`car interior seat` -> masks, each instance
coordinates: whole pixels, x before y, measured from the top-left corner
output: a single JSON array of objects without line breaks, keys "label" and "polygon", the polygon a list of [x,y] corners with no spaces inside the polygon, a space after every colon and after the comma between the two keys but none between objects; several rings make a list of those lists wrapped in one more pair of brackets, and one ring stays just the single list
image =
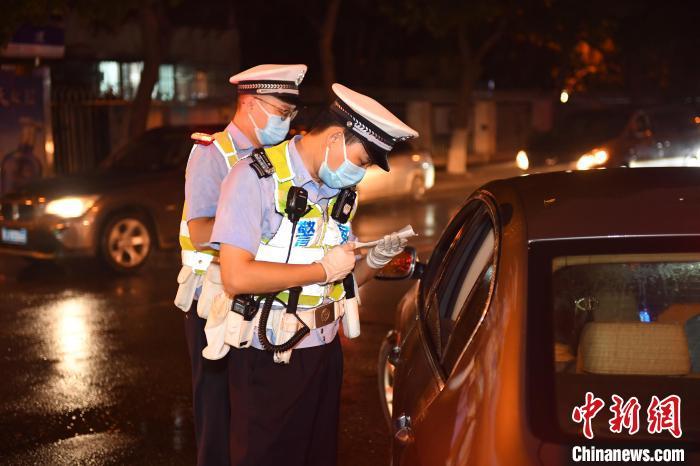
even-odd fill
[{"label": "car interior seat", "polygon": [[691,367],[687,336],[683,325],[676,323],[605,322],[590,322],[584,327],[579,344],[577,372],[596,374],[682,376],[689,375]]}]

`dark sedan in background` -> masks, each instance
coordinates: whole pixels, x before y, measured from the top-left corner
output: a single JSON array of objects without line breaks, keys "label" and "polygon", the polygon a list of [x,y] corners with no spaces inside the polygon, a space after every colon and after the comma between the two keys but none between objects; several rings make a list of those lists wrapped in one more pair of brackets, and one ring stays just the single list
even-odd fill
[{"label": "dark sedan in background", "polygon": [[[381,398],[393,432],[393,466],[472,465],[565,465],[576,457],[575,445],[635,449],[644,454],[699,465],[700,431],[700,215],[700,168],[617,168],[604,170],[536,175],[491,182],[475,192],[446,227],[427,265],[416,264],[410,251],[396,259],[382,275],[397,278],[411,273],[420,280],[399,303],[395,325],[382,347],[378,368]],[[615,396],[638,402],[637,432],[630,421],[635,412],[626,411],[626,423],[611,423]],[[588,440],[586,425],[576,413],[591,413],[586,392],[605,404],[591,419],[592,440]],[[663,424],[652,422],[663,414]]]},{"label": "dark sedan in background", "polygon": [[115,270],[125,272],[137,269],[144,264],[154,247],[169,248],[177,244],[183,197],[184,167],[192,145],[189,135],[195,130],[214,132],[220,127],[163,127],[149,131],[110,156],[98,171],[86,174],[45,179],[0,199],[0,226],[2,234],[0,241],[0,254],[13,254],[39,259],[51,259],[78,256],[98,256]]}]

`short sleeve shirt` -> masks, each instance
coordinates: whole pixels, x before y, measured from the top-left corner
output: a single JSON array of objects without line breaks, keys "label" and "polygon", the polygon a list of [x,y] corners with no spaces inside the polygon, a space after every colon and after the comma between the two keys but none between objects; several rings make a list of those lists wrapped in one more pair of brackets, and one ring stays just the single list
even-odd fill
[{"label": "short sleeve shirt", "polygon": [[[259,178],[250,166],[250,160],[243,160],[234,167],[225,178],[221,186],[221,192],[211,242],[228,244],[245,250],[256,256],[261,239],[271,239],[279,227],[283,218],[275,209],[274,192],[276,185],[272,177]],[[308,192],[309,201],[319,204],[325,209],[329,201],[338,194],[339,190],[329,187],[322,183],[317,183],[308,172],[296,148],[299,135],[291,140],[288,147],[291,165],[295,175],[294,185],[304,187]],[[337,332],[337,321],[324,327],[314,330],[302,340],[296,348],[311,347],[330,342]],[[256,336],[252,346],[261,348]],[[351,231],[350,240],[355,239]]]},{"label": "short sleeve shirt", "polygon": [[[209,145],[194,145],[187,164],[185,185],[186,217],[187,221],[198,218],[215,216],[220,193],[220,186],[229,171],[226,161],[221,153],[213,143]],[[230,134],[239,157],[248,155],[252,151],[253,146],[249,139],[231,122],[224,130]]]}]

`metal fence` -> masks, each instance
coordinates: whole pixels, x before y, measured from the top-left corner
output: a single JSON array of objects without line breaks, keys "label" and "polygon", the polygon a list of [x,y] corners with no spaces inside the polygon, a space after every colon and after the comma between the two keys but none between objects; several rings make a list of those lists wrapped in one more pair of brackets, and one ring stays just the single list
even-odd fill
[{"label": "metal fence", "polygon": [[55,153],[55,170],[57,174],[73,174],[88,171],[96,167],[111,151],[110,122],[110,101],[99,100],[95,92],[82,88],[66,88],[52,89],[52,117]]}]

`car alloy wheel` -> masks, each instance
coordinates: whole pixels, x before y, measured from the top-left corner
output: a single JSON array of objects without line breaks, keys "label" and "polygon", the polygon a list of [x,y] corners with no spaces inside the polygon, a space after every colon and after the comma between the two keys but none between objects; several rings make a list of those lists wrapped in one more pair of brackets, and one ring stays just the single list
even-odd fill
[{"label": "car alloy wheel", "polygon": [[109,221],[104,231],[102,241],[102,255],[110,267],[119,272],[129,272],[137,269],[145,263],[152,249],[152,237],[146,221],[140,214],[121,214]]}]

